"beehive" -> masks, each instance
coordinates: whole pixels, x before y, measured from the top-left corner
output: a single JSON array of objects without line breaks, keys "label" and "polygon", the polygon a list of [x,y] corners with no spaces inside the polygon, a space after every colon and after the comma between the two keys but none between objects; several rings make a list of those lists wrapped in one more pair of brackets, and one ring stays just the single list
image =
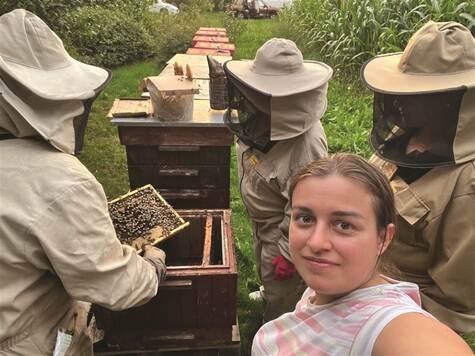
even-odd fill
[{"label": "beehive", "polygon": [[236,307],[237,273],[233,236],[231,230],[229,210],[178,210],[178,214],[190,222],[190,227],[178,233],[177,237],[164,242],[160,247],[167,253],[167,278],[159,287],[158,295],[145,305],[120,312],[115,312],[95,306],[95,313],[98,325],[105,330],[105,339],[96,351],[111,351],[150,350],[168,347],[198,347],[202,345],[229,345],[232,341],[232,330],[236,323]]}]

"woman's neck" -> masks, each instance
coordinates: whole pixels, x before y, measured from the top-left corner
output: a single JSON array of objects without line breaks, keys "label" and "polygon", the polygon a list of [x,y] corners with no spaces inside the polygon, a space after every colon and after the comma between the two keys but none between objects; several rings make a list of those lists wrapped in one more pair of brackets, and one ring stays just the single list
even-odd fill
[{"label": "woman's neck", "polygon": [[315,290],[315,295],[309,298],[310,303],[317,305],[323,305],[328,304],[349,294],[360,289],[362,289],[384,284],[389,284],[389,282],[385,279],[378,273],[371,278],[369,280],[358,287],[350,291],[340,294],[322,294]]}]

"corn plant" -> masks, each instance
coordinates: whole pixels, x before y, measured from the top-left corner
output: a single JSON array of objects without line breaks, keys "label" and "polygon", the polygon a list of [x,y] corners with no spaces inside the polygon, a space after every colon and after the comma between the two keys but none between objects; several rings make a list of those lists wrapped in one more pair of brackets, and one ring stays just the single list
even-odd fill
[{"label": "corn plant", "polygon": [[280,17],[286,31],[287,36],[296,41],[305,52],[332,65],[336,68],[355,72],[363,62],[377,54],[402,51],[410,36],[427,21],[458,21],[475,32],[475,2],[459,0],[327,0],[320,1],[310,0],[295,0],[292,6],[282,11]]}]

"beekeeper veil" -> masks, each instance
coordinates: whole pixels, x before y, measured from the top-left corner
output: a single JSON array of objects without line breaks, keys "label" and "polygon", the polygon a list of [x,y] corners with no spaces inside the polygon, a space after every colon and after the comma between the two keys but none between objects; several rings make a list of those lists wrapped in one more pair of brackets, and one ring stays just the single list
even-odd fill
[{"label": "beekeeper veil", "polygon": [[373,128],[369,139],[377,155],[400,166],[416,168],[428,168],[438,166],[459,164],[475,159],[475,40],[467,28],[457,22],[435,22],[429,21],[411,37],[404,52],[378,56],[370,60],[362,67],[361,76],[363,81],[374,93]]},{"label": "beekeeper veil", "polygon": [[327,102],[326,97],[328,82],[332,74],[332,69],[324,63],[312,61],[304,61],[301,53],[292,41],[284,39],[275,38],[266,42],[257,52],[254,61],[229,61],[223,64],[228,81],[229,95],[229,106],[225,113],[225,121],[229,128],[245,143],[262,151],[266,151],[272,142],[293,138],[305,132],[322,117],[326,109]]},{"label": "beekeeper veil", "polygon": [[0,16],[0,32],[2,36],[0,43],[0,129],[18,137],[40,136],[61,151],[71,154],[78,153],[82,146],[83,131],[92,103],[110,79],[110,73],[106,70],[79,62],[70,57],[58,36],[37,16],[23,9],[19,9]]}]

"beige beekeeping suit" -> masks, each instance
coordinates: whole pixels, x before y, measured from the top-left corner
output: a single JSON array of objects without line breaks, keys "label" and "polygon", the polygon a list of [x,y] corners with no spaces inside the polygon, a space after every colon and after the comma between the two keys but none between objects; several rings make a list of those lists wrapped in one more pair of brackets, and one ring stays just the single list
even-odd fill
[{"label": "beige beekeeping suit", "polygon": [[[361,72],[363,81],[375,92],[375,104],[382,103],[385,96],[411,97],[419,115],[408,115],[405,119],[418,123],[425,117],[420,113],[430,108],[416,105],[418,98],[432,98],[445,106],[443,115],[432,114],[423,126],[408,127],[407,134],[416,135],[426,128],[434,128],[439,120],[446,125],[444,135],[433,136],[429,147],[448,147],[437,155],[425,155],[423,160],[415,161],[418,156],[407,154],[409,145],[392,146],[399,155],[391,155],[390,145],[396,135],[381,136],[378,132],[386,133],[384,125],[391,122],[404,127],[405,106],[398,108],[403,121],[390,120],[390,115],[385,116],[384,106],[376,105],[372,135],[372,142],[379,159],[375,159],[390,179],[394,190],[397,213],[397,233],[387,252],[388,256],[401,271],[405,280],[419,284],[423,307],[440,320],[457,331],[475,332],[475,40],[469,29],[456,22],[435,22],[429,21],[412,36],[403,52],[378,56],[367,62]],[[456,105],[452,104],[448,97],[458,97]],[[416,177],[409,176],[420,171]],[[437,110],[443,110],[439,104]]]},{"label": "beige beekeeping suit", "polygon": [[159,271],[150,263],[138,256],[133,248],[120,244],[109,216],[106,198],[101,186],[90,172],[72,154],[76,147],[74,120],[85,113],[85,102],[96,97],[110,77],[107,71],[75,61],[65,51],[61,41],[38,17],[24,10],[16,10],[0,17],[0,152],[0,356],[20,355],[25,356],[52,355],[59,329],[73,333],[72,342],[65,355],[92,355],[92,343],[85,331],[89,303],[95,303],[114,310],[123,309],[144,303],[157,293]]},{"label": "beige beekeeping suit", "polygon": [[90,355],[91,343],[83,333],[85,326],[84,310],[78,309],[75,300],[96,303],[112,309],[123,309],[145,302],[156,294],[158,281],[154,267],[137,255],[131,247],[120,245],[108,214],[106,199],[101,186],[87,169],[73,156],[58,151],[46,143],[32,139],[20,139],[13,138],[0,141],[0,278],[1,282],[0,305],[0,355],[51,355],[59,328],[74,331],[73,344],[68,355]]},{"label": "beige beekeeping suit", "polygon": [[404,279],[419,285],[421,293],[423,307],[439,319],[457,331],[470,332],[475,331],[475,90],[472,89],[465,94],[462,102],[457,133],[454,142],[455,164],[447,166],[435,167],[420,178],[409,184],[397,175],[389,177],[394,190],[397,213],[397,234],[387,252],[388,257],[401,270]]}]

